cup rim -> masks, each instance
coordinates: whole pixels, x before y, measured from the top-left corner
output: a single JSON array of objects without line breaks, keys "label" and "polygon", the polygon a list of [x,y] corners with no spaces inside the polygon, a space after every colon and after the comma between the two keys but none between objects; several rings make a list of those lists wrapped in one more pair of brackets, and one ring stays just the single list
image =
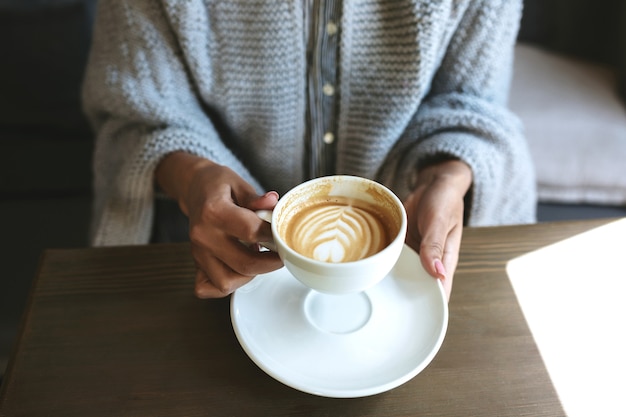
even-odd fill
[{"label": "cup rim", "polygon": [[[319,267],[338,269],[348,268],[357,263],[372,260],[378,257],[382,257],[387,250],[398,243],[397,241],[401,239],[401,247],[406,239],[407,223],[408,223],[406,211],[402,202],[396,194],[389,188],[383,184],[374,180],[368,178],[351,175],[341,175],[328,175],[311,179],[297,185],[282,196],[273,210],[272,215],[271,227],[275,239],[281,246],[289,251],[296,259],[313,264]],[[278,231],[278,225],[277,218],[283,205],[286,204],[285,199],[288,195],[296,192],[314,182],[319,182],[330,179],[338,181],[346,179],[368,183],[381,188],[399,207],[401,220],[397,235],[393,238],[389,244],[375,254],[353,261],[335,263],[322,261],[302,255],[287,244]]]}]

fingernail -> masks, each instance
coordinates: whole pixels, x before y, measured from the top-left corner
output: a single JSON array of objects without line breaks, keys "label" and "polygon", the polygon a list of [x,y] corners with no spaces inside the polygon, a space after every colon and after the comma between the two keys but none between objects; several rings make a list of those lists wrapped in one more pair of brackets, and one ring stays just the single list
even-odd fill
[{"label": "fingernail", "polygon": [[444,266],[441,260],[437,259],[434,261],[434,265],[435,269],[441,280],[445,280],[447,274]]}]

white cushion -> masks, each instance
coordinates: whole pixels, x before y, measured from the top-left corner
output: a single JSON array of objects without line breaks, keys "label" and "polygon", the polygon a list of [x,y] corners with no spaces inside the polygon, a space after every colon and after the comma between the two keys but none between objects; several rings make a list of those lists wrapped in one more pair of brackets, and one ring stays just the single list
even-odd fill
[{"label": "white cushion", "polygon": [[515,64],[509,106],[522,120],[536,168],[539,199],[544,202],[579,203],[618,205],[626,205],[626,107],[617,94],[616,75],[610,68],[556,54],[525,44],[517,44],[516,49]]}]

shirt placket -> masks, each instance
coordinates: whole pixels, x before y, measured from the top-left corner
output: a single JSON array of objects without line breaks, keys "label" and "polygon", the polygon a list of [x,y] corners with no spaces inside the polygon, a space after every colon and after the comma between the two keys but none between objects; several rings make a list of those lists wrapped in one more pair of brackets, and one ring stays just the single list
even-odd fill
[{"label": "shirt placket", "polygon": [[311,0],[309,7],[309,14],[310,24],[308,48],[308,128],[308,169],[309,177],[316,177],[335,173],[336,151],[338,139],[336,133],[336,109],[338,101],[338,71],[337,67],[339,48],[339,40],[340,0],[325,1],[321,0]]}]

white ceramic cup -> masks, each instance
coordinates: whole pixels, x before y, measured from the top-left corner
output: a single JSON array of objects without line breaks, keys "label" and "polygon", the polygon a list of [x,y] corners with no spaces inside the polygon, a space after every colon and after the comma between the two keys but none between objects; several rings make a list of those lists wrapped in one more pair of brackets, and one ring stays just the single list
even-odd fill
[{"label": "white ceramic cup", "polygon": [[[300,184],[282,196],[271,214],[271,225],[275,248],[290,273],[306,286],[323,293],[332,294],[345,294],[363,291],[381,281],[390,271],[396,263],[401,253],[405,239],[407,227],[407,218],[403,204],[393,192],[381,184],[371,180],[354,176],[337,175],[317,178]],[[381,250],[374,254],[361,259],[345,262],[330,262],[317,260],[303,255],[290,247],[285,236],[280,235],[286,230],[282,223],[286,221],[294,221],[293,211],[313,199],[326,198],[331,199],[336,197],[362,200],[370,204],[387,219],[389,226],[385,228],[390,238],[390,243]]]}]

